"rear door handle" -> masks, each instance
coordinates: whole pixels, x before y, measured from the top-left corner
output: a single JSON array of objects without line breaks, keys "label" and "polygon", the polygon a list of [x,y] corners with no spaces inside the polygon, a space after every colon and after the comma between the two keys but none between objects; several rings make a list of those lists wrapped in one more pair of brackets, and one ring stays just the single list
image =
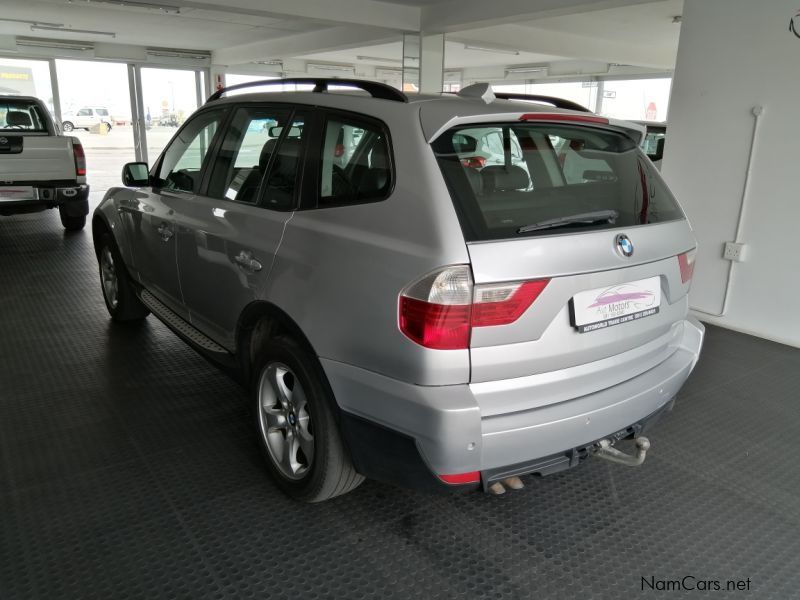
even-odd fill
[{"label": "rear door handle", "polygon": [[239,254],[234,257],[234,261],[245,270],[252,272],[256,272],[262,270],[262,264],[258,260],[254,258],[252,252],[247,250],[242,250]]},{"label": "rear door handle", "polygon": [[162,241],[169,241],[174,234],[174,231],[170,228],[168,224],[162,222],[157,229],[158,232],[161,237]]}]

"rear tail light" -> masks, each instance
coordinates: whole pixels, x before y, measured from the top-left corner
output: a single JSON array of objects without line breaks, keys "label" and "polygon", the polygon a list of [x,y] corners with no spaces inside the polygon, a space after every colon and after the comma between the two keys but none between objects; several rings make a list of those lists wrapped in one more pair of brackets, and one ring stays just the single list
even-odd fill
[{"label": "rear tail light", "polygon": [[74,139],[72,144],[77,177],[78,176],[86,176],[86,164],[85,153],[81,143]]},{"label": "rear tail light", "polygon": [[545,288],[550,279],[474,286],[469,266],[459,265],[444,268],[434,272],[411,284],[401,293],[399,305],[399,329],[414,342],[431,349],[465,349],[469,347],[472,328],[477,327],[506,325],[515,322],[532,304]]},{"label": "rear tail light", "polygon": [[474,156],[472,157],[466,157],[461,159],[461,164],[465,167],[479,169],[483,168],[486,164],[487,160],[484,156]]},{"label": "rear tail light", "polygon": [[478,471],[464,473],[443,475],[438,475],[438,478],[442,481],[449,484],[463,484],[476,483],[480,482],[480,472]]},{"label": "rear tail light", "polygon": [[695,265],[696,249],[694,249],[677,256],[679,264],[682,283],[690,282],[693,276],[694,266]]}]

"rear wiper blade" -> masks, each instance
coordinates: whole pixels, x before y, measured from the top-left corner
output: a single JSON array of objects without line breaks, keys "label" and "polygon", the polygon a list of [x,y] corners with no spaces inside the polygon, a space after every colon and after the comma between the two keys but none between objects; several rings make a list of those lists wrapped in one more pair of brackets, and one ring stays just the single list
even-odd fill
[{"label": "rear wiper blade", "polygon": [[518,229],[516,233],[523,233],[554,228],[576,224],[589,224],[607,222],[613,225],[620,214],[615,210],[609,209],[566,216],[547,220],[524,226]]}]

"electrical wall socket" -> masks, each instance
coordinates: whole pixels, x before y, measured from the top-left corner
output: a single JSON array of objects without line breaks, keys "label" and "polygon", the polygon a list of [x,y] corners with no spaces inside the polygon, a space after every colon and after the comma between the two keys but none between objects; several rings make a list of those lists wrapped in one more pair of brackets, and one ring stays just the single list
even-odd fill
[{"label": "electrical wall socket", "polygon": [[729,260],[736,262],[741,262],[744,260],[746,245],[742,243],[727,242],[724,246],[723,258]]}]

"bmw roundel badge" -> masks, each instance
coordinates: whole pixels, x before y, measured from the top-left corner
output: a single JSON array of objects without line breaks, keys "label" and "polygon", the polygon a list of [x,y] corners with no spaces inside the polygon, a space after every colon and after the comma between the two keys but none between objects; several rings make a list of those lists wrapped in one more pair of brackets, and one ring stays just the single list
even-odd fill
[{"label": "bmw roundel badge", "polygon": [[627,235],[623,234],[616,235],[615,243],[617,250],[625,257],[631,257],[634,251],[634,247],[630,239]]}]

